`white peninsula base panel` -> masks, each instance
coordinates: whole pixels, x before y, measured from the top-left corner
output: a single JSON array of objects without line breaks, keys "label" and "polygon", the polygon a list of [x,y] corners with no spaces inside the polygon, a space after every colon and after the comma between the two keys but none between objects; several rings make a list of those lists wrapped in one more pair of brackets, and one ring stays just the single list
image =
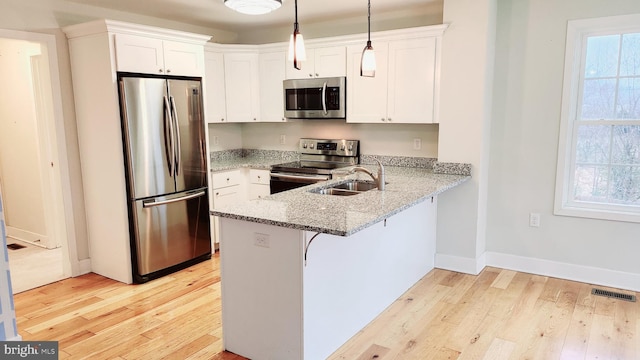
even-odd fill
[{"label": "white peninsula base panel", "polygon": [[256,360],[265,359],[325,359],[378,315],[434,267],[437,204],[435,196],[374,225],[347,237],[317,233],[220,217],[221,247],[223,337],[225,350]]}]

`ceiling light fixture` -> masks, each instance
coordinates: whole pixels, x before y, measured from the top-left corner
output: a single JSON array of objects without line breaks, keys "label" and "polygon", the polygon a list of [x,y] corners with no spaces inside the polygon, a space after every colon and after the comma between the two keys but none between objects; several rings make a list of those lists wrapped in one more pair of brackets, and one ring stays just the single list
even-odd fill
[{"label": "ceiling light fixture", "polygon": [[290,38],[288,55],[289,61],[293,61],[294,68],[301,71],[301,66],[300,62],[306,60],[306,51],[304,45],[304,40],[302,34],[300,34],[299,29],[298,19],[297,12],[297,0],[295,0],[295,16],[294,29],[293,33]]},{"label": "ceiling light fixture", "polygon": [[244,14],[253,15],[260,15],[268,13],[281,7],[283,1],[279,0],[224,0],[224,4],[228,7],[234,10]]},{"label": "ceiling light fixture", "polygon": [[361,76],[370,77],[375,77],[376,63],[375,54],[373,48],[371,44],[370,36],[371,24],[370,26],[371,11],[371,7],[370,0],[368,0],[368,39],[365,47],[362,54],[360,73]]}]

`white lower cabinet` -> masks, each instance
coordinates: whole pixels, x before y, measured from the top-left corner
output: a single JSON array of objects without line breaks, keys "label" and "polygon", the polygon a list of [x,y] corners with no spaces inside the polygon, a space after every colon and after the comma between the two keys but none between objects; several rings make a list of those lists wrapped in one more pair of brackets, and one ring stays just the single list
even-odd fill
[{"label": "white lower cabinet", "polygon": [[265,196],[270,195],[270,171],[266,170],[254,169],[249,169],[249,183],[247,195],[249,199],[259,199]]},{"label": "white lower cabinet", "polygon": [[[213,172],[210,177],[210,187],[211,191],[210,202],[210,209],[227,206],[236,203],[247,200],[259,199],[270,194],[270,171],[263,169],[236,169],[224,171]],[[219,221],[216,217],[212,217],[211,225],[212,239],[214,239],[214,244],[219,243]]]},{"label": "white lower cabinet", "polygon": [[[235,170],[215,172],[210,175],[210,187],[211,191],[210,202],[210,209],[213,209],[235,203],[244,200],[244,190],[243,192],[244,177],[240,169]],[[216,248],[220,240],[219,233],[219,221],[217,217],[212,217],[211,235],[213,240],[213,248]]]}]

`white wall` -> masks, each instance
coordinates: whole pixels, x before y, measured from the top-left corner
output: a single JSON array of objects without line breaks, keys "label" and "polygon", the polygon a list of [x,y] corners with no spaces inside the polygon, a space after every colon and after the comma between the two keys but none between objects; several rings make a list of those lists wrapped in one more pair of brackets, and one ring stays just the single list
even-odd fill
[{"label": "white wall", "polygon": [[0,39],[0,73],[4,83],[0,88],[0,148],[0,182],[5,194],[4,199],[6,223],[11,229],[10,233],[19,234],[26,232],[33,235],[30,239],[42,239],[47,235],[41,179],[41,162],[39,154],[38,131],[34,102],[32,79],[31,57],[41,54],[40,44],[21,40]]},{"label": "white wall", "polygon": [[444,193],[439,197],[438,207],[437,267],[477,274],[483,267],[482,255],[485,251],[485,227],[486,223],[490,129],[495,35],[496,0],[445,0],[443,22],[450,24],[443,37],[440,104],[440,128],[438,148],[439,161],[472,164],[472,179],[461,186]]},{"label": "white wall", "polygon": [[[315,138],[341,138],[361,140],[361,153],[369,155],[385,155],[431,157],[437,157],[438,132],[438,125],[384,124],[350,124],[342,120],[291,120],[285,123],[252,123],[244,124],[242,128],[242,143],[244,148],[257,149],[289,150],[296,151],[299,139],[304,137]],[[422,146],[421,150],[413,150],[414,138],[421,138]],[[285,145],[280,144],[280,135],[285,135],[286,141]]]},{"label": "white wall", "polygon": [[[371,16],[371,32],[423,26],[442,24],[442,2],[436,1],[423,1],[419,8],[413,7],[407,11],[400,6],[396,11],[383,14],[377,14],[375,2],[372,3]],[[299,22],[300,30],[306,40],[319,38],[353,34],[367,33],[367,13],[366,2],[362,2],[362,11],[359,16],[320,22],[314,21],[313,14],[306,14],[302,3],[299,4]],[[250,44],[261,44],[288,41],[289,37],[293,30],[293,13],[290,25],[266,29],[260,31],[249,31],[240,33],[235,43]],[[375,38],[371,39],[375,45]]]},{"label": "white wall", "polygon": [[[487,232],[487,250],[491,252],[553,261],[568,264],[622,272],[638,277],[640,273],[640,224],[566,217],[553,215],[554,188],[555,183],[566,31],[567,20],[636,13],[640,13],[640,2],[636,0],[612,0],[608,1],[590,0],[499,0],[498,27],[495,80],[495,95],[492,133]],[[541,224],[539,228],[528,227],[529,212],[541,213]]]}]

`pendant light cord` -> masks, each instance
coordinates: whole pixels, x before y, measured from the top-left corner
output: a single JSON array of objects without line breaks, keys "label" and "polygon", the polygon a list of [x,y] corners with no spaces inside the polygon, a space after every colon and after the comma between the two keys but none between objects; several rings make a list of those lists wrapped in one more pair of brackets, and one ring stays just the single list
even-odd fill
[{"label": "pendant light cord", "polygon": [[371,11],[371,7],[370,0],[368,0],[368,41],[367,41],[370,46],[370,31],[371,27],[370,23]]}]

